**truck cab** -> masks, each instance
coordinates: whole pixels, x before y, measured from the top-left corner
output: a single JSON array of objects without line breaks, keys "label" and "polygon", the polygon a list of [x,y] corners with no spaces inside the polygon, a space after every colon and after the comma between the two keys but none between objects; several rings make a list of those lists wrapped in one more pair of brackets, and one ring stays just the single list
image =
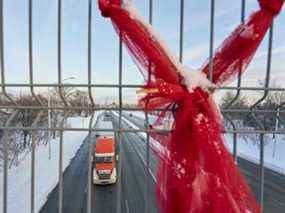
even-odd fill
[{"label": "truck cab", "polygon": [[[97,138],[96,140],[93,158],[93,183],[99,185],[113,184],[116,183],[117,178],[116,163],[117,158],[116,155],[116,151],[115,147],[116,147],[114,135],[113,133],[108,133],[104,132],[106,133],[99,133],[96,134]],[[102,124],[99,128],[100,128],[104,129],[110,129],[110,125],[112,125],[112,121],[102,121],[99,123],[104,123],[102,128]],[[106,124],[108,127],[106,128]]]}]

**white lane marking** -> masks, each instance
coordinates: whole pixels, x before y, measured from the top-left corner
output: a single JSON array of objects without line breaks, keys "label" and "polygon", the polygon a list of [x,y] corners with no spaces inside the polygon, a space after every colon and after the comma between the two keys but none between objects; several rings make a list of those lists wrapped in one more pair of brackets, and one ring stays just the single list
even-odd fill
[{"label": "white lane marking", "polygon": [[[147,167],[147,166],[146,162],[141,154],[131,142],[129,142],[133,145],[132,146],[142,162],[143,162],[144,166]],[[157,183],[157,180],[155,176],[149,167],[148,170],[151,176],[155,183]]]},{"label": "white lane marking", "polygon": [[[146,162],[139,151],[137,150],[135,145],[131,142],[130,141],[131,145],[137,154],[144,165],[146,168],[147,166]],[[149,173],[151,176],[151,177],[156,184],[157,182],[157,180],[155,176],[151,170],[152,169],[148,168]],[[139,138],[140,138],[138,134],[136,134]],[[128,123],[125,125],[129,126]]]},{"label": "white lane marking", "polygon": [[129,207],[128,202],[129,201],[125,200],[126,212],[127,213],[129,213]]}]

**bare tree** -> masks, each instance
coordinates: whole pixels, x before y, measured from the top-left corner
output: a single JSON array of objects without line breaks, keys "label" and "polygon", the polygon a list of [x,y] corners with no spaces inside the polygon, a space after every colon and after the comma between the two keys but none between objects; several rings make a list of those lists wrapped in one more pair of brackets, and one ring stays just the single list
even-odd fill
[{"label": "bare tree", "polygon": [[[89,100],[89,96],[87,92],[85,91],[79,90],[75,90],[72,94],[71,96],[70,94],[70,99],[69,99],[72,106],[77,107],[89,107],[90,105]],[[89,114],[88,110],[84,109],[76,109],[78,110],[74,110],[74,113],[78,115],[85,115],[85,116]]]},{"label": "bare tree", "polygon": [[[276,128],[276,123],[278,119],[282,120],[284,125],[285,113],[283,112],[278,112],[279,108],[278,110],[280,104],[285,102],[285,92],[283,91],[269,91],[264,101],[260,104],[259,108],[265,110],[269,111],[267,112],[261,113],[260,112],[258,116],[262,123],[265,129],[270,130],[272,130]],[[281,88],[282,87],[275,82],[277,81],[272,81],[270,86],[276,88],[280,87]],[[260,85],[263,86],[264,83],[260,81]]]},{"label": "bare tree", "polygon": [[[222,98],[220,106],[223,109],[227,108],[239,110],[244,109],[248,109],[249,105],[248,102],[248,97],[243,95],[238,96],[238,98],[233,102],[232,102],[235,98],[236,94],[230,91],[229,91],[225,93],[225,94]],[[244,112],[227,112],[226,116],[233,120],[237,120],[244,121],[246,116],[246,113]]]},{"label": "bare tree", "polygon": [[[20,109],[17,117],[14,121],[15,125],[19,125],[23,127],[31,127],[38,116],[41,110],[37,109],[30,108],[28,107],[32,106],[36,107],[41,105],[40,104],[33,96],[29,95],[21,95],[15,99],[16,103],[21,106],[27,106],[27,108],[21,109]],[[23,129],[25,130],[22,130],[23,138],[23,144],[22,144],[24,148],[27,146],[31,139],[31,131],[27,130]],[[47,126],[47,113],[45,110],[43,114],[41,117],[40,116],[37,126]],[[39,95],[38,97],[42,102],[46,104],[47,102],[46,98],[43,96]]]}]

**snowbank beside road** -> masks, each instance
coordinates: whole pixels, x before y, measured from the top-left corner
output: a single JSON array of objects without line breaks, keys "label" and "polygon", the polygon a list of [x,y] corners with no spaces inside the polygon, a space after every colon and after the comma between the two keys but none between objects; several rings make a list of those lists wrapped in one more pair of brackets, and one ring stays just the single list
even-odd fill
[{"label": "snowbank beside road", "polygon": [[[266,168],[272,169],[272,170],[285,175],[285,157],[284,153],[285,147],[285,137],[282,135],[276,135],[275,139],[272,138],[272,135],[267,135],[269,136],[265,139],[267,140],[266,145],[264,145],[264,163]],[[251,141],[247,141],[243,138],[238,136],[237,149],[238,156],[242,158],[257,164],[259,164],[259,156],[260,152],[259,143],[258,137],[256,137],[256,142],[254,143]],[[225,137],[226,141],[226,144],[231,152],[232,152],[233,148],[233,139],[232,135],[226,133]]]},{"label": "snowbank beside road", "polygon": [[[46,201],[48,195],[58,182],[59,149],[59,139],[51,140],[51,158],[49,159],[49,147],[41,144],[36,147],[35,176],[35,209],[37,213]],[[15,213],[13,212],[30,213],[30,199],[31,177],[31,152],[17,165],[8,170],[8,212]],[[65,170],[74,156],[79,149],[88,133],[83,131],[72,132],[70,131],[65,131],[63,137],[63,170]],[[68,125],[73,128],[89,128],[89,118],[83,118],[77,117],[68,119]],[[2,211],[3,205],[3,175],[0,171],[1,182],[0,187],[0,208]],[[94,117],[95,122],[100,112],[97,112]]]}]

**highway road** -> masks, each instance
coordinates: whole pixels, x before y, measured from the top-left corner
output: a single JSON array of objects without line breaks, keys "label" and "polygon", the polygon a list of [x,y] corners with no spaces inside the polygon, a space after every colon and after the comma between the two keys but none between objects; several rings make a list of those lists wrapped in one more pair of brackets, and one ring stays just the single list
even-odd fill
[{"label": "highway road", "polygon": [[[157,212],[156,209],[155,180],[152,176],[148,176],[146,166],[145,144],[137,134],[131,133],[122,133],[121,145],[118,151],[120,154],[119,161],[121,164],[121,174],[116,185],[106,187],[104,186],[93,186],[92,207],[92,212],[107,212],[116,212],[118,199],[120,203],[119,205],[122,213],[145,212],[145,203],[147,198],[146,193],[146,189],[147,177],[151,190],[148,197],[150,208],[150,212]],[[114,128],[118,128],[118,120],[114,116],[113,121]],[[151,158],[151,166],[156,162],[156,158]],[[152,166],[150,172],[155,174],[155,167]],[[115,141],[119,142],[118,134]],[[124,122],[122,127],[126,128],[126,124]],[[121,191],[120,188],[120,183],[121,185]]]},{"label": "highway road", "polygon": [[[120,148],[121,155],[119,161],[122,168],[122,173],[115,185],[105,186],[96,186],[92,185],[92,212],[101,213],[110,213],[115,212],[119,206],[122,213],[138,213],[145,212],[146,198],[149,202],[149,212],[153,213],[157,212],[155,187],[155,178],[157,163],[157,159],[154,153],[150,149],[150,169],[148,174],[146,167],[146,143],[143,137],[134,133],[123,133]],[[63,213],[86,213],[87,193],[88,163],[88,146],[89,142],[87,137],[84,141],[81,147],[69,166],[64,173]],[[273,213],[284,213],[285,205],[285,176],[272,171],[266,168],[265,170],[264,212]],[[258,177],[258,166],[243,159],[238,159],[239,166],[245,175],[254,192],[258,194],[259,190]],[[52,213],[57,212],[58,185],[50,194],[46,203],[40,213]],[[139,127],[144,126],[144,120],[128,113],[124,113],[124,117],[135,124]],[[118,127],[118,119],[114,116],[110,118],[115,126]],[[150,191],[146,197],[146,185],[148,181]],[[123,128],[130,128],[124,121]],[[95,142],[95,137],[91,136],[91,142]],[[116,135],[118,141],[118,135]]]},{"label": "highway road", "polygon": [[[121,163],[122,173],[115,185],[103,186],[98,186],[92,185],[92,212],[101,213],[109,213],[116,212],[117,208],[120,207],[122,213],[135,213],[145,212],[145,204],[147,198],[149,202],[149,212],[153,213],[157,212],[156,202],[155,181],[155,177],[154,177],[157,161],[155,156],[151,151],[150,164],[150,173],[147,172],[146,165],[146,148],[145,143],[140,136],[134,133],[123,133],[121,139],[122,145],[120,150],[121,154],[119,161]],[[64,173],[63,200],[63,213],[86,213],[87,193],[88,165],[88,149],[89,141],[87,136],[81,147],[69,166]],[[49,196],[47,201],[41,210],[40,213],[54,213],[58,211],[58,186],[56,186]],[[116,128],[118,124],[117,118],[111,118]],[[150,191],[146,197],[146,185],[148,181]],[[96,140],[93,135],[91,138],[92,142]],[[123,127],[127,127],[127,123],[123,123]],[[118,135],[116,135],[118,141]]]}]

